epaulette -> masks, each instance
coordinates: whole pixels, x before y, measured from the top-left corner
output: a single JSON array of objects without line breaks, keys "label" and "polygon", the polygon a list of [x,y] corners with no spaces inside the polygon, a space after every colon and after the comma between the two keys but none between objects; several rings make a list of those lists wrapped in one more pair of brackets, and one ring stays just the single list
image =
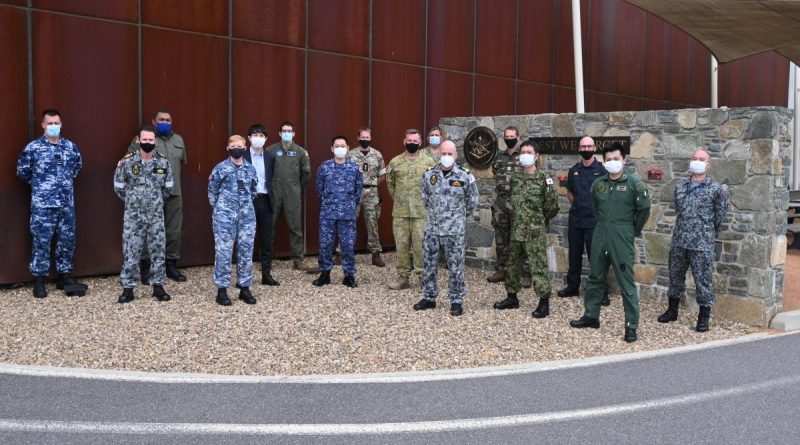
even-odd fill
[{"label": "epaulette", "polygon": [[436,167],[436,165],[435,165],[431,167],[430,166],[427,170],[426,168],[426,172],[429,171],[431,171],[435,169]]},{"label": "epaulette", "polygon": [[159,156],[163,158],[166,158],[166,155],[160,152],[156,152],[157,156]]},{"label": "epaulette", "polygon": [[129,152],[125,154],[124,159],[130,158],[134,156],[134,153],[133,152]]},{"label": "epaulette", "polygon": [[468,168],[464,167],[461,167],[461,169],[467,173],[471,173],[471,172]]}]

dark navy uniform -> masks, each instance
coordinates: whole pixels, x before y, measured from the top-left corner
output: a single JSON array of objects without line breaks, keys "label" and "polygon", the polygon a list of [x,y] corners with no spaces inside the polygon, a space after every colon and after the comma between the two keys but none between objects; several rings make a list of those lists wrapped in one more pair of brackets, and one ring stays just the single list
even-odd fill
[{"label": "dark navy uniform", "polygon": [[356,210],[360,202],[363,188],[363,180],[359,166],[353,162],[348,160],[340,164],[333,159],[323,162],[317,170],[316,181],[317,194],[320,201],[319,250],[318,266],[321,272],[328,272],[333,268],[332,254],[335,239],[337,235],[342,249],[342,267],[346,276],[353,276],[356,272],[354,250],[356,235]]},{"label": "dark navy uniform", "polygon": [[577,290],[580,286],[581,279],[582,257],[585,249],[588,257],[591,257],[591,251],[592,237],[597,220],[592,207],[591,187],[594,181],[607,173],[604,166],[595,159],[589,167],[584,166],[582,161],[577,163],[569,169],[566,187],[572,194],[574,198],[569,211],[568,238],[569,252],[569,268],[566,280],[567,287]]}]

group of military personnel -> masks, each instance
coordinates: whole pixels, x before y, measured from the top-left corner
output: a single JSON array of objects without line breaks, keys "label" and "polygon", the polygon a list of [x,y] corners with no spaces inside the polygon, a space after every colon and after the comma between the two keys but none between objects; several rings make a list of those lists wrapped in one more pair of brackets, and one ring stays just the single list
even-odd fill
[{"label": "group of military personnel", "polygon": [[[347,137],[336,135],[331,142],[332,158],[318,166],[315,183],[320,209],[318,267],[309,267],[303,262],[302,192],[311,175],[308,152],[294,142],[294,124],[285,121],[279,128],[280,141],[265,148],[268,130],[261,124],[251,125],[246,137],[231,135],[226,146],[227,158],[212,169],[208,187],[215,247],[214,282],[218,289],[216,303],[230,306],[231,261],[236,248],[236,285],[242,302],[256,304],[252,291],[254,246],[257,234],[263,285],[280,286],[271,273],[272,241],[281,211],[288,222],[294,268],[320,275],[311,283],[316,286],[328,285],[338,243],[344,275],[343,286],[357,288],[354,254],[357,218],[364,213],[373,266],[385,267],[377,225],[382,206],[377,188],[385,181],[393,199],[392,226],[397,254],[396,279],[387,285],[391,290],[409,289],[412,270],[419,277],[421,297],[414,310],[435,309],[438,294],[437,275],[442,258],[449,273],[450,315],[461,316],[468,288],[463,274],[466,222],[479,202],[475,177],[459,163],[456,145],[445,138],[439,126],[429,129],[425,148],[419,130],[407,129],[402,142],[405,150],[385,165],[382,153],[371,145],[371,128],[358,129],[358,145],[350,149]],[[592,265],[584,295],[584,315],[570,323],[574,328],[599,327],[600,307],[608,304],[607,269],[614,269],[625,311],[625,342],[636,341],[640,307],[634,279],[634,237],[639,236],[651,212],[648,188],[638,176],[624,172],[625,152],[619,143],[604,148],[602,164],[595,158],[597,147],[591,137],[583,137],[578,145],[582,160],[569,169],[566,184],[569,208],[569,268],[566,287],[556,294],[561,297],[580,296],[582,257],[585,249]],[[177,267],[182,219],[181,168],[188,160],[183,138],[173,131],[171,112],[160,108],[153,116],[152,125],[143,125],[114,172],[114,191],[124,201],[122,289],[118,302],[130,302],[137,284],[151,284],[154,298],[165,302],[171,298],[164,288],[166,277],[180,282],[187,279]],[[518,292],[531,285],[540,299],[532,317],[548,317],[552,290],[546,253],[548,222],[560,212],[554,180],[539,167],[539,148],[534,140],[521,141],[518,129],[508,126],[503,132],[506,148],[492,166],[497,190],[492,209],[497,257],[495,272],[486,280],[505,283],[506,298],[493,304],[499,310],[519,308]],[[26,146],[18,160],[17,175],[32,186],[31,212],[33,296],[47,297],[45,281],[49,272],[51,241],[56,238],[57,287],[70,295],[84,295],[87,287],[71,277],[75,224],[73,181],[83,166],[78,146],[61,136],[61,115],[51,108],[42,112],[43,135]],[[727,211],[725,189],[706,174],[712,165],[708,152],[700,148],[692,157],[688,176],[675,186],[676,223],[669,259],[670,278],[668,310],[657,319],[664,323],[676,320],[688,268],[692,268],[700,310],[696,330],[706,332],[714,296],[711,280],[715,241]]]}]

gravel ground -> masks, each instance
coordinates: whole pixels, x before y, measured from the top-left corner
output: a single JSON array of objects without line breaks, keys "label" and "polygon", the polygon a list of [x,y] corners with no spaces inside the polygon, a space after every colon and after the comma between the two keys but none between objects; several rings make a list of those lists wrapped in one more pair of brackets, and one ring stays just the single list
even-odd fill
[{"label": "gravel ground", "polygon": [[[115,302],[120,292],[117,276],[82,280],[91,287],[85,298],[67,297],[48,284],[49,297],[40,301],[31,297],[31,287],[0,291],[0,362],[26,364],[147,371],[267,375],[296,375],[326,373],[353,373],[445,369],[570,359],[664,348],[735,337],[753,332],[748,326],[713,317],[711,331],[701,334],[692,331],[697,317],[683,310],[677,322],[662,325],[654,320],[664,309],[662,304],[645,303],[642,308],[638,342],[630,345],[623,342],[624,319],[620,297],[612,296],[612,306],[603,309],[600,330],[569,328],[568,320],[582,315],[582,299],[553,297],[550,317],[536,321],[530,315],[536,304],[532,289],[522,291],[520,310],[496,311],[491,304],[505,295],[502,285],[485,282],[486,271],[471,269],[464,271],[470,287],[462,317],[451,317],[445,291],[436,309],[417,313],[410,308],[420,297],[417,289],[390,291],[385,284],[394,276],[394,255],[388,254],[386,269],[370,267],[368,255],[357,255],[359,288],[352,290],[339,284],[343,276],[338,265],[332,273],[333,284],[319,289],[311,285],[314,276],[291,270],[291,261],[275,261],[273,274],[281,283],[281,287],[254,286],[253,291],[259,303],[252,307],[235,298],[237,289],[229,289],[234,305],[225,309],[214,302],[215,290],[210,266],[184,269],[188,282],[166,284],[173,301],[160,303],[150,296],[150,287],[138,287],[134,302],[122,305]],[[446,270],[440,270],[440,287],[446,288]]]}]

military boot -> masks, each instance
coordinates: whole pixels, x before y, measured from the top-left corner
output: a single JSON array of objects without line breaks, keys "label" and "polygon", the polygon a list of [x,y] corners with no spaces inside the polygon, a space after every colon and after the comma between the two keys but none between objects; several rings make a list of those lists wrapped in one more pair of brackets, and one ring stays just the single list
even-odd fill
[{"label": "military boot", "polygon": [[506,275],[506,271],[504,270],[496,270],[493,274],[487,277],[487,281],[491,283],[495,283],[502,282],[505,280]]},{"label": "military boot", "polygon": [[625,328],[624,342],[628,343],[632,343],[636,341],[637,341],[637,336],[636,329],[632,328]]},{"label": "military boot", "polygon": [[153,294],[152,294],[158,301],[167,302],[165,301],[170,301],[171,297],[170,296],[164,289],[162,285],[153,285]]},{"label": "military boot", "polygon": [[56,282],[56,288],[60,290],[64,290],[66,286],[78,285],[78,282],[72,278],[70,273],[59,273]]},{"label": "military boot", "polygon": [[216,297],[216,301],[219,305],[228,306],[232,305],[232,303],[227,294],[227,292],[226,288],[218,288],[218,292]]},{"label": "military boot", "polygon": [[76,279],[72,278],[70,273],[59,273],[56,284],[57,289],[64,290],[67,296],[85,296],[88,286],[75,280]]},{"label": "military boot", "polygon": [[270,286],[279,286],[281,282],[279,282],[272,277],[270,271],[265,271],[267,272],[262,272],[262,274],[261,283]]},{"label": "military boot", "polygon": [[569,286],[557,292],[558,296],[563,298],[575,296],[579,296],[580,294],[580,290],[576,287]]},{"label": "military boot", "polygon": [[656,320],[661,323],[666,323],[676,321],[678,317],[680,299],[676,299],[670,298],[668,301],[668,309],[661,315]]},{"label": "military boot", "polygon": [[375,252],[373,253],[372,254],[372,265],[380,268],[385,267],[385,263],[381,257],[381,255],[379,252]]},{"label": "military boot", "polygon": [[413,310],[418,311],[430,309],[434,309],[436,307],[436,303],[437,302],[422,298],[420,301],[413,305]]},{"label": "military boot", "polygon": [[576,320],[570,320],[570,326],[574,328],[591,328],[598,329],[600,326],[599,319],[592,318],[587,315],[583,315],[580,319]]},{"label": "military boot", "polygon": [[453,316],[461,316],[463,313],[463,308],[461,303],[452,303],[451,306],[450,311],[450,315]]},{"label": "military boot", "polygon": [[389,289],[394,290],[399,290],[406,289],[410,288],[409,278],[407,277],[398,277],[397,281],[392,282],[388,285]]},{"label": "military boot", "polygon": [[123,292],[122,293],[119,297],[118,299],[118,303],[127,303],[133,301],[134,299],[133,289],[131,288],[123,288]]},{"label": "military boot", "polygon": [[601,306],[609,306],[610,304],[609,294],[607,292],[603,294],[603,296],[600,302]]},{"label": "military boot", "polygon": [[519,308],[519,302],[516,293],[508,293],[506,298],[504,300],[500,301],[494,303],[494,308],[500,310],[511,309],[515,309]]},{"label": "military boot", "polygon": [[46,280],[44,276],[36,276],[35,278],[33,290],[33,296],[36,298],[43,298],[47,297],[47,291],[45,283]]},{"label": "military boot", "polygon": [[331,283],[330,276],[330,271],[322,271],[317,279],[316,279],[311,283],[315,286],[320,287]]},{"label": "military boot", "polygon": [[709,319],[711,310],[711,306],[700,306],[699,310],[698,319],[696,327],[696,332],[705,332],[709,330]]},{"label": "military boot", "polygon": [[246,287],[242,286],[239,295],[239,299],[243,300],[246,304],[250,304],[251,305],[256,304],[257,300],[256,299],[251,293],[248,287]]},{"label": "military boot", "polygon": [[167,259],[166,262],[166,276],[171,279],[179,282],[183,282],[187,281],[187,277],[183,274],[180,271],[177,267],[177,260],[173,259]]},{"label": "military boot", "polygon": [[356,288],[357,286],[354,276],[350,275],[346,275],[343,279],[342,284],[348,287],[352,288]]},{"label": "military boot", "polygon": [[549,314],[549,297],[541,297],[536,309],[532,313],[532,318],[546,318]]},{"label": "military boot", "polygon": [[301,271],[305,271],[309,268],[308,267],[302,259],[297,259],[293,260],[293,268],[296,270]]},{"label": "military boot", "polygon": [[149,273],[151,265],[150,261],[147,259],[141,259],[140,262],[140,278],[141,284],[149,285]]}]

